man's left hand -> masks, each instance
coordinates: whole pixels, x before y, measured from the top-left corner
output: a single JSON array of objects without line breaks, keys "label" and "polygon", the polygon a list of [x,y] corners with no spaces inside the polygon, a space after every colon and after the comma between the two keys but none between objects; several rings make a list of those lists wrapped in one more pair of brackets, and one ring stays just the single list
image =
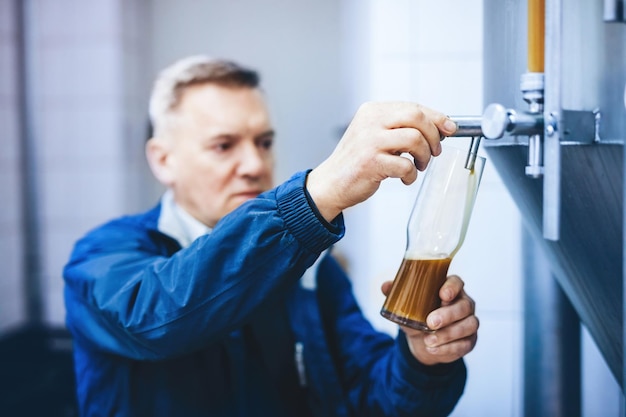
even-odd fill
[{"label": "man's left hand", "polygon": [[[439,292],[442,303],[441,307],[430,313],[427,318],[427,325],[434,331],[430,333],[412,329],[401,326],[406,335],[409,348],[414,357],[423,364],[428,365],[452,362],[464,356],[472,350],[476,344],[479,321],[475,314],[475,301],[464,292],[464,282],[457,276],[453,275],[448,277]],[[392,281],[383,283],[382,290],[386,296],[390,292]]]}]

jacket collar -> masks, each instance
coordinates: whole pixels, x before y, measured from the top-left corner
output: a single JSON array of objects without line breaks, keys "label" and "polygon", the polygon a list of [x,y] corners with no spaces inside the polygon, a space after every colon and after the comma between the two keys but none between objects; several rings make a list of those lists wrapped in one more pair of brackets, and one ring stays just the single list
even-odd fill
[{"label": "jacket collar", "polygon": [[157,229],[161,232],[173,238],[184,248],[190,246],[193,241],[213,230],[197,220],[174,202],[173,193],[171,190],[167,190],[163,195],[161,199],[161,208],[157,223]]}]

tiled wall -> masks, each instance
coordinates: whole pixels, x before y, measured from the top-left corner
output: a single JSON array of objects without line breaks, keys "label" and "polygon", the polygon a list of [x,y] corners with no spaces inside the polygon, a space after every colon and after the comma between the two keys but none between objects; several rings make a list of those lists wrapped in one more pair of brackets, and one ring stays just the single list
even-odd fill
[{"label": "tiled wall", "polygon": [[16,25],[14,19],[16,2],[12,0],[0,0],[0,265],[2,265],[0,276],[0,334],[6,329],[14,328],[23,324],[26,319],[26,308],[23,295],[22,270],[23,246],[21,226],[21,209],[19,147],[19,139],[16,78],[17,61],[16,56]]},{"label": "tiled wall", "polygon": [[[35,145],[37,193],[37,214],[40,220],[41,280],[44,323],[63,325],[65,315],[62,297],[63,280],[61,272],[75,240],[95,225],[138,206],[138,200],[153,192],[149,186],[141,186],[147,170],[143,156],[143,148],[147,127],[147,118],[144,112],[147,87],[152,77],[141,72],[146,63],[147,26],[142,18],[149,6],[149,1],[100,0],[92,2],[77,0],[30,0],[27,12],[29,70],[27,74],[31,92],[33,131]],[[13,204],[8,210],[3,210],[2,225],[2,243],[14,251],[20,246],[12,244],[19,236],[14,229],[18,223],[13,220],[17,212]],[[16,178],[14,172],[4,172],[15,164],[18,159],[2,150],[1,156],[8,163],[1,163],[3,195],[15,195]],[[0,285],[10,285],[13,296],[8,292],[0,291],[0,309],[17,308],[12,300],[24,299],[11,282],[22,280],[16,264],[9,280],[0,280]],[[2,88],[2,120],[13,117],[11,107],[4,104],[13,94]],[[2,256],[19,260],[19,255],[2,250]],[[8,137],[6,149],[12,150],[14,139]],[[2,47],[1,54],[9,54],[8,47]],[[2,0],[3,8],[11,2]],[[0,41],[7,39],[10,35],[2,35]],[[3,133],[12,129],[2,127]],[[3,70],[7,61],[2,59]],[[0,13],[3,18],[10,13]]]}]

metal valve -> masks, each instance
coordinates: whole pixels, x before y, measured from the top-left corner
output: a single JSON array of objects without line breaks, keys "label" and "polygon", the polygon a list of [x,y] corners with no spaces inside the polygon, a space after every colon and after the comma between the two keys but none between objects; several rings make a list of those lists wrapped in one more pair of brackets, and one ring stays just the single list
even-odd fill
[{"label": "metal valve", "polygon": [[483,114],[481,125],[483,136],[488,139],[496,139],[500,138],[506,133],[513,135],[522,135],[529,136],[543,133],[544,122],[542,113],[536,113],[518,112],[512,109],[507,109],[502,105],[494,103],[487,106]]}]

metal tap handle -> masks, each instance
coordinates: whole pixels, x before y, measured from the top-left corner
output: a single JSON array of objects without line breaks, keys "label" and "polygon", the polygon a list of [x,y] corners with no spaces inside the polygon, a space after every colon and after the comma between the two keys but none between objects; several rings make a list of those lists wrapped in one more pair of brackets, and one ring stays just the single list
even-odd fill
[{"label": "metal tap handle", "polygon": [[512,109],[507,109],[503,106],[499,104],[494,103],[487,106],[483,114],[481,126],[484,137],[488,139],[496,139],[500,138],[506,133],[513,135],[530,135],[541,134],[543,131],[543,114],[535,113],[518,112]]},{"label": "metal tap handle", "polygon": [[479,137],[483,136],[481,128],[482,116],[452,116],[449,118],[455,122],[457,126],[457,131],[453,134],[449,137]]},{"label": "metal tap handle", "polygon": [[511,123],[509,111],[503,106],[495,103],[487,106],[483,114],[481,126],[484,136],[489,139],[494,139],[501,138],[507,130],[509,130]]}]

